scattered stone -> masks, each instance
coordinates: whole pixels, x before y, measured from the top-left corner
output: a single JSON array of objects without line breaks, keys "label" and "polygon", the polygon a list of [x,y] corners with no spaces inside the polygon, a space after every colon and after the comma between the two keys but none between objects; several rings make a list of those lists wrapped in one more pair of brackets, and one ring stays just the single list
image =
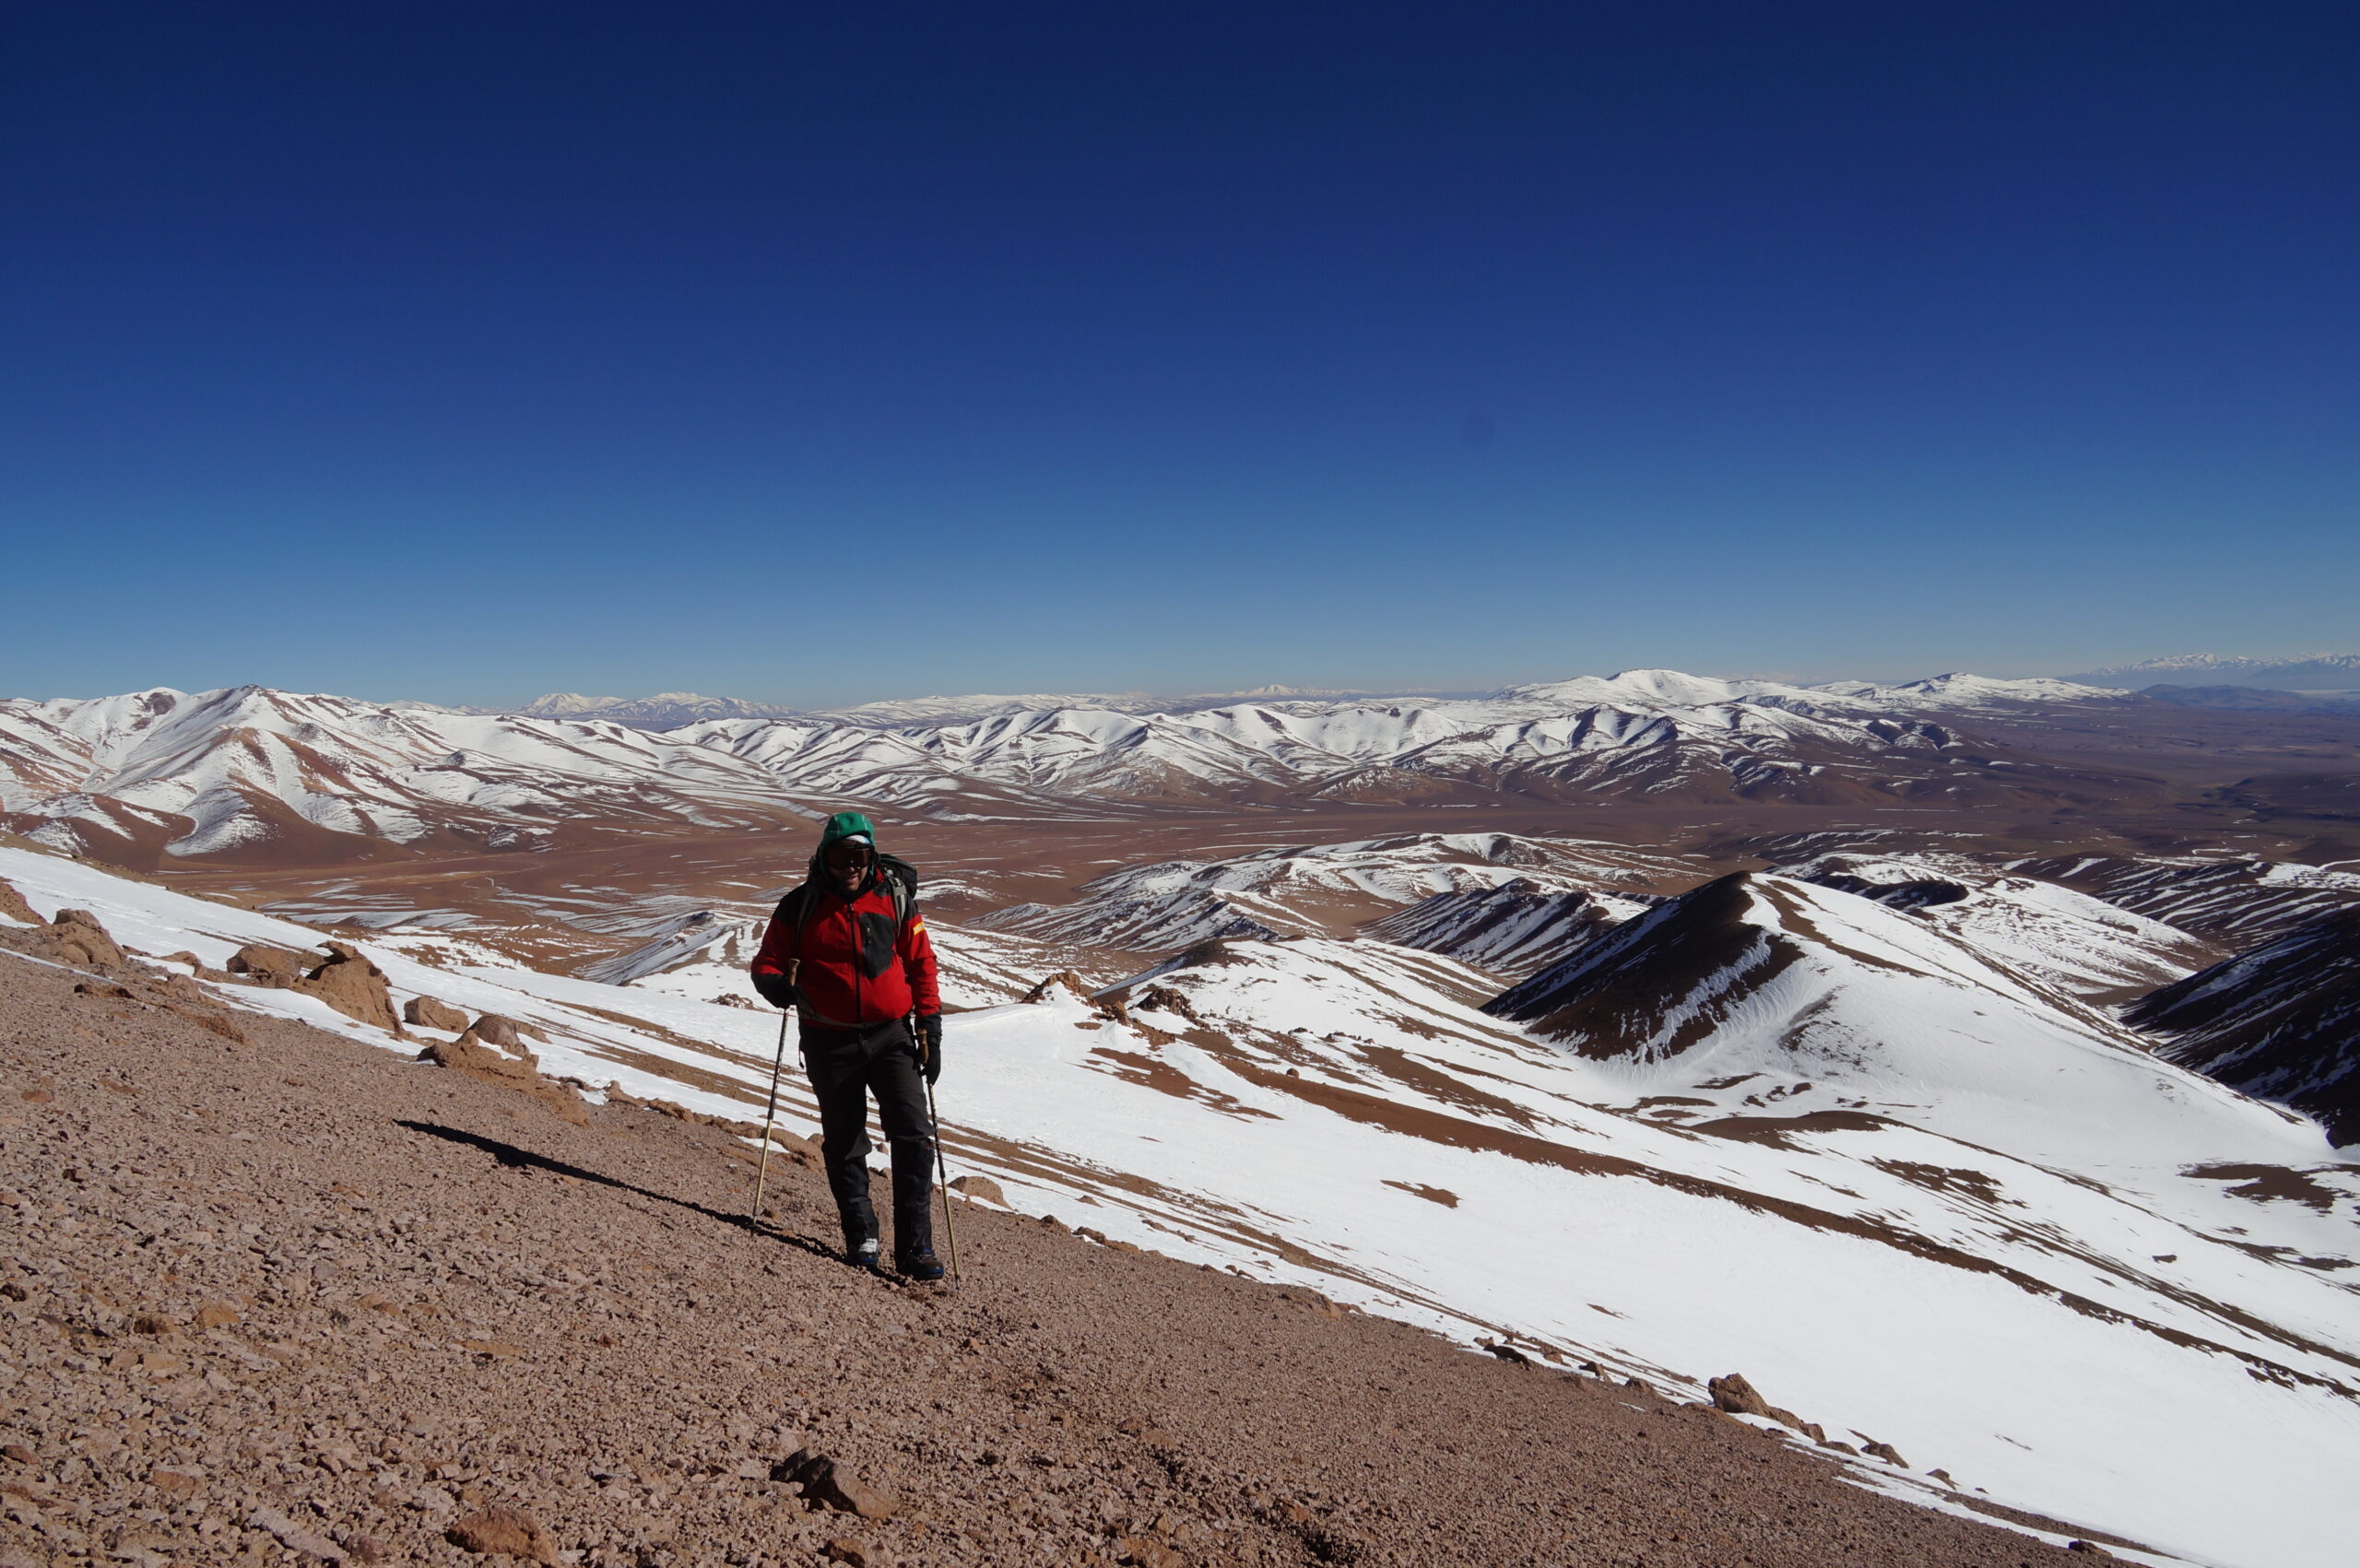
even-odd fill
[{"label": "scattered stone", "polygon": [[235,1044],[245,1045],[250,1042],[242,1028],[232,1020],[219,1013],[186,1008],[176,1007],[171,1009],[198,1026]]},{"label": "scattered stone", "polygon": [[1028,1004],[1036,1004],[1049,1001],[1060,987],[1084,1002],[1090,1000],[1087,982],[1077,973],[1069,969],[1058,972],[1042,980],[1023,996],[1022,1001]]},{"label": "scattered stone", "polygon": [[1493,1343],[1484,1347],[1491,1354],[1504,1362],[1521,1366],[1530,1366],[1532,1359],[1515,1347],[1503,1343]]},{"label": "scattered stone", "polygon": [[162,963],[184,964],[193,970],[202,970],[204,966],[202,960],[193,952],[184,949],[165,955],[156,961]]},{"label": "scattered stone", "polygon": [[822,1550],[822,1555],[829,1561],[844,1564],[849,1568],[891,1568],[894,1561],[887,1549],[879,1545],[842,1538],[829,1539]]},{"label": "scattered stone", "polygon": [[530,1515],[511,1506],[494,1506],[463,1517],[451,1525],[444,1532],[445,1539],[466,1550],[481,1555],[503,1555],[554,1566],[559,1561],[555,1540]]},{"label": "scattered stone", "polygon": [[265,985],[291,986],[301,972],[304,961],[297,953],[267,944],[253,943],[242,948],[227,961],[226,968],[230,973],[248,975]]},{"label": "scattered stone", "polygon": [[89,967],[110,966],[125,968],[130,961],[92,912],[77,909],[60,909],[51,926],[53,951],[65,961]]},{"label": "scattered stone", "polygon": [[410,998],[405,1005],[402,1015],[404,1023],[455,1033],[463,1032],[468,1027],[466,1018],[463,1011],[431,996],[419,996]]},{"label": "scattered stone", "polygon": [[1890,1444],[1877,1440],[1863,1443],[1861,1451],[1868,1455],[1881,1458],[1898,1468],[1907,1468],[1906,1460]]},{"label": "scattered stone", "polygon": [[242,1321],[242,1315],[231,1305],[217,1301],[204,1303],[195,1314],[195,1323],[201,1331],[233,1326]]},{"label": "scattered stone", "polygon": [[1173,1548],[1149,1538],[1138,1536],[1127,1536],[1118,1539],[1115,1545],[1123,1562],[1138,1568],[1186,1568],[1186,1559]]},{"label": "scattered stone", "polygon": [[2112,1559],[2115,1555],[2089,1540],[2077,1539],[2070,1542],[2065,1550],[2071,1552],[2093,1555],[2102,1558]]},{"label": "scattered stone", "polygon": [[268,1508],[257,1508],[247,1518],[249,1527],[265,1529],[290,1550],[306,1556],[331,1562],[342,1562],[348,1559],[345,1551],[326,1537],[305,1529],[285,1515]]},{"label": "scattered stone", "polygon": [[159,1466],[151,1469],[148,1477],[149,1484],[160,1491],[178,1496],[187,1496],[195,1493],[201,1486],[201,1477],[188,1468]]},{"label": "scattered stone", "polygon": [[977,1175],[965,1175],[951,1180],[949,1186],[971,1199],[985,1201],[1005,1208],[1009,1205],[1006,1196],[997,1182],[988,1177]]},{"label": "scattered stone", "polygon": [[882,1547],[845,1539],[832,1539],[823,1546],[822,1554],[828,1561],[847,1565],[851,1568],[891,1568],[891,1559]]},{"label": "scattered stone", "polygon": [[839,1461],[803,1448],[772,1469],[772,1480],[798,1483],[809,1506],[854,1514],[869,1520],[890,1519],[900,1508],[899,1499],[887,1489],[864,1482]]},{"label": "scattered stone", "polygon": [[142,1312],[132,1317],[131,1324],[132,1332],[155,1337],[174,1337],[182,1333],[179,1325],[166,1315],[151,1312]]},{"label": "scattered stone", "polygon": [[385,973],[356,948],[339,940],[324,943],[331,956],[293,984],[293,989],[317,997],[336,1010],[364,1024],[385,1030],[399,1038],[404,1032],[393,1005]]}]

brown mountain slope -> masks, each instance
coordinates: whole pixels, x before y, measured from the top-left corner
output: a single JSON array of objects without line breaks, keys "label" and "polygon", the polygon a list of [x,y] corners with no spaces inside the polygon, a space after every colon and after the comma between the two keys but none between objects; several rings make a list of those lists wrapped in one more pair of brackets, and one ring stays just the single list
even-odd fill
[{"label": "brown mountain slope", "polygon": [[[964,1290],[906,1289],[856,1275],[820,1251],[832,1222],[816,1173],[776,1164],[777,1232],[741,1220],[752,1169],[734,1138],[639,1109],[594,1108],[574,1126],[541,1099],[287,1023],[241,1017],[243,1044],[158,1006],[25,957],[31,937],[5,936],[0,953],[0,1562],[478,1562],[449,1538],[484,1541],[488,1509],[516,1510],[511,1543],[543,1561],[603,1565],[818,1562],[1141,1564],[2030,1564],[2065,1558],[2029,1539],[1901,1504],[1842,1483],[1833,1467],[1728,1418],[1590,1378],[1478,1357],[1408,1327],[1347,1315],[1290,1293],[962,1204]],[[804,1449],[839,1462],[842,1501],[878,1486],[899,1495],[890,1519],[810,1507],[775,1470]]]}]

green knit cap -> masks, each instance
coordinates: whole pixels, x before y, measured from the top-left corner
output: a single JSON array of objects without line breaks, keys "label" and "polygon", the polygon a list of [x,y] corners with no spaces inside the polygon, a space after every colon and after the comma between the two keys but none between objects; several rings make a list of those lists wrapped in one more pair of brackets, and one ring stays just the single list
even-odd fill
[{"label": "green knit cap", "polygon": [[873,849],[877,840],[876,831],[868,819],[861,813],[846,811],[835,814],[827,819],[820,843],[820,852],[823,855],[835,842],[856,835],[867,836]]}]

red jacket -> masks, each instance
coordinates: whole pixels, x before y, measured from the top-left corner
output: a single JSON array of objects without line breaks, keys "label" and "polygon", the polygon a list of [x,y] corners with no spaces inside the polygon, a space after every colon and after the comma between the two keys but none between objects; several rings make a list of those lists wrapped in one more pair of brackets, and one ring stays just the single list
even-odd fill
[{"label": "red jacket", "polygon": [[[936,960],[923,917],[914,906],[897,928],[893,896],[882,880],[873,878],[869,886],[849,903],[832,888],[814,882],[788,894],[772,918],[751,970],[754,974],[786,974],[789,960],[800,960],[794,978],[803,999],[797,1015],[805,1023],[820,1027],[847,1028],[940,1012]],[[803,912],[805,899],[813,901],[807,917]]]}]

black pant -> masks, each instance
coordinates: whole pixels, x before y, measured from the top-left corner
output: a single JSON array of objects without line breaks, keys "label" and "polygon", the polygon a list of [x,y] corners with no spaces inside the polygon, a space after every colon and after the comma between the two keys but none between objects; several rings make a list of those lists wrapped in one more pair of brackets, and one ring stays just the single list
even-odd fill
[{"label": "black pant", "polygon": [[867,1133],[867,1099],[873,1092],[891,1153],[894,1200],[894,1244],[899,1256],[931,1250],[932,1151],[926,1090],[916,1049],[906,1026],[899,1020],[856,1031],[804,1027],[799,1034],[803,1058],[821,1114],[823,1159],[849,1250],[879,1235],[865,1161],[872,1146]]}]

